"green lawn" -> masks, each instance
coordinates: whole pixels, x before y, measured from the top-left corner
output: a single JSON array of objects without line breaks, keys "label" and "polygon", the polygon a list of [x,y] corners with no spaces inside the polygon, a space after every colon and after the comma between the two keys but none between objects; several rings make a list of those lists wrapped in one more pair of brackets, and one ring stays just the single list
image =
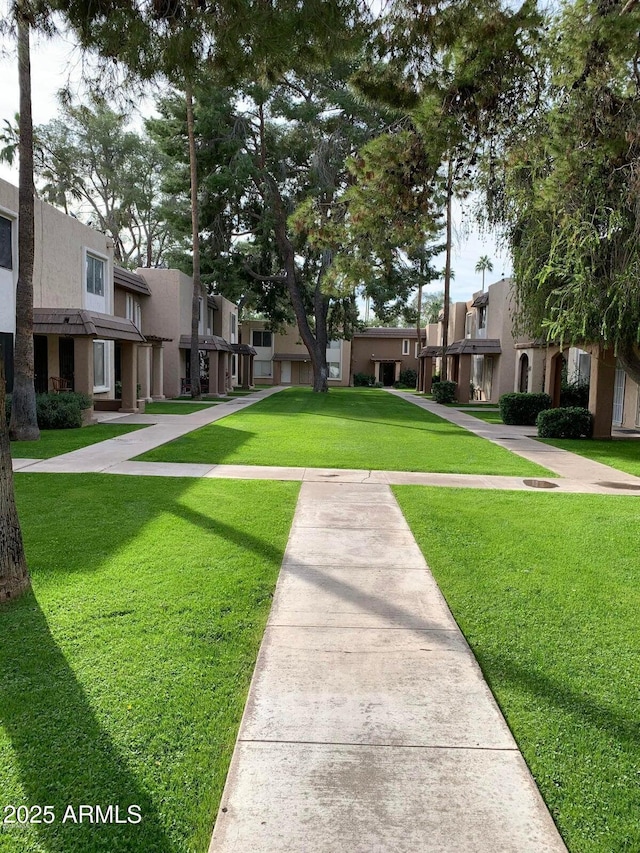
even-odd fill
[{"label": "green lawn", "polygon": [[386,470],[479,473],[528,476],[535,475],[551,476],[550,472],[476,436],[389,393],[370,389],[333,389],[327,394],[315,394],[308,388],[291,388],[258,402],[245,411],[239,412],[138,457],[145,461],[187,462],[345,468]]},{"label": "green lawn", "polygon": [[145,405],[145,414],[180,414],[184,415],[208,409],[217,404],[210,402],[200,402],[196,403],[182,402],[168,402],[159,402],[149,403]]},{"label": "green lawn", "polygon": [[[503,423],[499,410],[489,411],[484,411],[473,410],[464,413],[489,423],[502,425]],[[533,426],[532,429],[536,429]]]},{"label": "green lawn", "polygon": [[42,430],[40,440],[33,442],[11,442],[11,451],[13,458],[46,459],[82,448],[112,438],[118,437],[135,430],[144,428],[144,425],[119,425],[107,423],[74,429]]},{"label": "green lawn", "polygon": [[468,639],[562,833],[571,853],[633,853],[640,850],[640,588],[640,506],[636,498],[394,487],[395,494],[456,619]]},{"label": "green lawn", "polygon": [[[0,786],[2,804],[54,806],[56,823],[0,830],[1,853],[205,853],[207,847],[297,498],[298,484],[79,475],[17,474],[16,490],[35,593],[0,609]],[[67,805],[118,805],[125,819],[129,805],[141,806],[142,822],[136,825],[77,825],[61,822]]]},{"label": "green lawn", "polygon": [[545,439],[544,443],[552,445],[602,463],[630,474],[640,476],[640,440],[630,439],[595,440],[555,439]]}]

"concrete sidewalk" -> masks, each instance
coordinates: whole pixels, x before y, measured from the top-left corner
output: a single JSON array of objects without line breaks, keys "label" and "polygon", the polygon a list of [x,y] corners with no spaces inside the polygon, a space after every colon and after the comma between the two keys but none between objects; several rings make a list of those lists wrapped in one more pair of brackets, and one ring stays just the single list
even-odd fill
[{"label": "concrete sidewalk", "polygon": [[452,617],[388,486],[377,484],[303,483],[270,615],[210,847],[210,853],[462,853],[559,853],[566,850],[469,648]]}]

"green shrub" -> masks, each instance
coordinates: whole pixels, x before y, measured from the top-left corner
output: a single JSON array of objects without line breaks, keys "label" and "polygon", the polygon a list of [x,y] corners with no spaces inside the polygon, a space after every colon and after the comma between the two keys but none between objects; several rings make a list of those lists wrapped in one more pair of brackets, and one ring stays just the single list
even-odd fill
[{"label": "green shrub", "polygon": [[434,374],[432,377],[432,385],[437,384],[441,381],[441,377],[440,374]]},{"label": "green shrub", "polygon": [[[92,399],[84,394],[72,392],[58,394],[50,393],[36,395],[36,411],[38,426],[42,429],[59,429],[76,428],[82,426],[82,410],[92,406]],[[8,424],[11,416],[11,396],[6,396],[6,418]]]},{"label": "green shrub", "polygon": [[41,429],[62,429],[77,428],[82,426],[82,410],[91,406],[92,402],[91,398],[81,393],[68,392],[57,394],[40,394],[36,396],[36,404],[38,424]]},{"label": "green shrub", "polygon": [[353,379],[355,387],[373,387],[375,384],[375,376],[370,374],[362,373],[355,373]]},{"label": "green shrub", "polygon": [[551,396],[544,393],[509,393],[501,396],[499,400],[500,414],[504,423],[511,425],[535,425],[538,414],[542,411],[550,408],[552,404]]},{"label": "green shrub", "polygon": [[589,382],[581,381],[577,380],[567,381],[562,383],[560,397],[560,406],[565,408],[568,407],[574,407],[587,408],[589,400]]},{"label": "green shrub", "polygon": [[593,416],[586,408],[578,407],[563,407],[541,411],[537,417],[538,437],[545,438],[559,438],[576,439],[584,437],[590,438],[593,430]]},{"label": "green shrub", "polygon": [[412,387],[415,388],[417,384],[417,379],[418,375],[416,369],[409,368],[401,371],[399,377],[399,382],[404,386],[410,388]]},{"label": "green shrub", "polygon": [[446,381],[439,381],[434,385],[432,387],[432,393],[434,401],[438,403],[450,403],[455,401],[456,395],[457,383],[444,380]]}]

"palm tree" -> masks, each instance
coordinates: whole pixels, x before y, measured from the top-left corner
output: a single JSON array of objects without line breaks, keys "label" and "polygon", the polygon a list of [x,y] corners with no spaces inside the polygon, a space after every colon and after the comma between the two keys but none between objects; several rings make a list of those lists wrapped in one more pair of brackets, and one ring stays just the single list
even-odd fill
[{"label": "palm tree", "polygon": [[492,272],[494,268],[491,259],[486,255],[480,256],[480,258],[475,267],[475,272],[482,272],[482,291],[484,291],[485,281],[485,271]]}]

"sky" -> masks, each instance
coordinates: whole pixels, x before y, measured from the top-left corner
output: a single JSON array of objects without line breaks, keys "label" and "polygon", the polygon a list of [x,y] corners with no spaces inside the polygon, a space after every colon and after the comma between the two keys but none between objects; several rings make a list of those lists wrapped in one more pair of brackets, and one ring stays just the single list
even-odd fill
[{"label": "sky", "polygon": [[[79,54],[71,41],[60,35],[50,40],[36,35],[32,41],[33,118],[36,125],[44,123],[55,117],[58,111],[57,92],[70,84],[73,91],[80,91],[82,82],[82,65]],[[453,302],[467,300],[473,292],[480,290],[482,281],[481,274],[475,272],[475,266],[481,256],[488,255],[493,263],[493,273],[486,273],[485,286],[510,274],[511,264],[507,254],[500,252],[491,234],[481,234],[473,224],[470,211],[464,212],[460,205],[456,203],[454,213],[454,242],[452,267],[456,276],[451,285],[451,297]],[[17,62],[14,49],[10,40],[0,37],[0,129],[6,120],[12,121],[18,110],[18,95]],[[12,167],[0,162],[0,177],[17,185],[18,179],[17,164]],[[443,281],[435,281],[425,291],[430,292],[442,291]],[[444,255],[434,260],[435,266],[444,268]]]}]

